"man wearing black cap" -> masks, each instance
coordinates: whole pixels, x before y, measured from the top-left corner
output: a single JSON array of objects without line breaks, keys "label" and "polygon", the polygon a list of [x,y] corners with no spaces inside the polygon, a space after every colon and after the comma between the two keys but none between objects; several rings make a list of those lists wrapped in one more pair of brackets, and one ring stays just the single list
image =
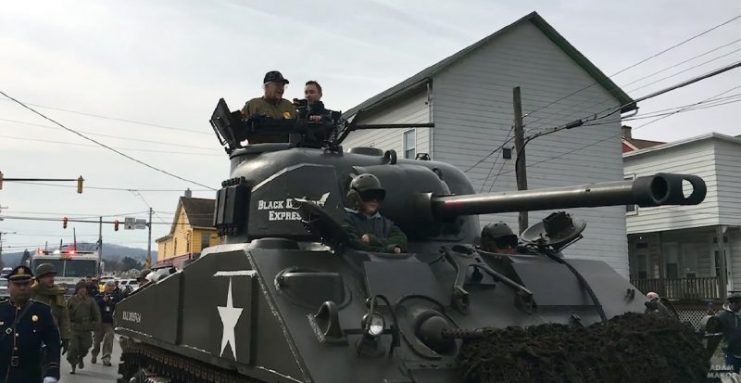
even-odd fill
[{"label": "man wearing black cap", "polygon": [[[263,81],[264,95],[260,97],[249,100],[242,109],[242,113],[245,118],[265,117],[278,120],[283,119],[288,120],[296,118],[296,109],[295,105],[282,97],[285,89],[285,85],[289,83],[279,71],[269,71],[265,76]],[[288,135],[284,134],[273,134],[249,138],[249,144],[280,142],[288,142]]]},{"label": "man wearing black cap", "polygon": [[255,116],[265,116],[275,119],[291,119],[295,118],[296,112],[295,106],[288,100],[283,98],[285,87],[289,82],[279,71],[270,71],[265,75],[263,83],[264,93],[263,97],[254,98],[248,101],[242,110],[245,117],[249,118]]},{"label": "man wearing black cap", "polygon": [[739,373],[741,366],[741,318],[737,315],[741,309],[741,293],[732,293],[727,298],[728,302],[717,315],[720,323],[725,342],[725,353],[726,365],[731,366],[736,373]]},{"label": "man wearing black cap", "polygon": [[[0,381],[7,383],[24,383],[28,382],[41,383],[55,383],[59,381],[60,338],[57,326],[48,305],[30,300],[32,292],[31,285],[33,274],[27,266],[18,266],[8,275],[10,300],[0,303]],[[42,376],[42,362],[41,351],[42,345],[46,346],[46,371]]]}]

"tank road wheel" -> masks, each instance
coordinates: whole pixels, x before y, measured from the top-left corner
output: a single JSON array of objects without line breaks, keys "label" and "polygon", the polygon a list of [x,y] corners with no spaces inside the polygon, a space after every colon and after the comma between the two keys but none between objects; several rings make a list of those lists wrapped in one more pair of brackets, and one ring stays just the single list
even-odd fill
[{"label": "tank road wheel", "polygon": [[133,377],[128,380],[128,383],[171,383],[170,379],[157,375],[144,368],[140,368],[137,372]]}]

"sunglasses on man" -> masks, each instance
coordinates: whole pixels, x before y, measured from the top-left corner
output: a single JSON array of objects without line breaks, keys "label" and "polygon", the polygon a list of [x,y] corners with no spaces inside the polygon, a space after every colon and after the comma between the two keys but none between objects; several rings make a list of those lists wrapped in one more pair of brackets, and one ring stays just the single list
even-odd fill
[{"label": "sunglasses on man", "polygon": [[359,193],[361,198],[364,202],[368,202],[373,201],[381,202],[384,200],[385,196],[385,191],[381,190],[367,190],[369,191],[364,191]]},{"label": "sunglasses on man", "polygon": [[516,248],[518,244],[518,240],[517,236],[511,235],[513,236],[505,236],[497,238],[493,238],[494,241],[498,249],[499,248],[504,248],[508,247],[512,248]]}]

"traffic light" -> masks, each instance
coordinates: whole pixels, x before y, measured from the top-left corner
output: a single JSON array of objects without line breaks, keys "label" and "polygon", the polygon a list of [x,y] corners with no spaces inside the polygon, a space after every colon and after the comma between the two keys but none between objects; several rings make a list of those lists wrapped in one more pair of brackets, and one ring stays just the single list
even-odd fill
[{"label": "traffic light", "polygon": [[118,231],[119,229],[119,220],[114,220],[114,231]]},{"label": "traffic light", "polygon": [[68,224],[68,219],[67,217],[63,217],[63,228],[66,229]]},{"label": "traffic light", "polygon": [[2,190],[3,180],[3,174],[0,170],[0,190]]},{"label": "traffic light", "polygon": [[83,192],[83,182],[84,180],[82,176],[80,176],[77,180],[77,193],[80,194]]}]

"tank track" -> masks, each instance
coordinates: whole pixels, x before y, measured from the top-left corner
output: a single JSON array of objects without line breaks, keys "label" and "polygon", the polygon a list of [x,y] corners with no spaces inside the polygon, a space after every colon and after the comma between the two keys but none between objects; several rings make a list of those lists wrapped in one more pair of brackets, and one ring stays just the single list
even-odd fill
[{"label": "tank track", "polygon": [[119,373],[124,377],[119,379],[119,383],[197,383],[206,382],[229,383],[266,383],[223,368],[177,354],[148,344],[128,341],[122,343],[121,363],[119,365]]}]

